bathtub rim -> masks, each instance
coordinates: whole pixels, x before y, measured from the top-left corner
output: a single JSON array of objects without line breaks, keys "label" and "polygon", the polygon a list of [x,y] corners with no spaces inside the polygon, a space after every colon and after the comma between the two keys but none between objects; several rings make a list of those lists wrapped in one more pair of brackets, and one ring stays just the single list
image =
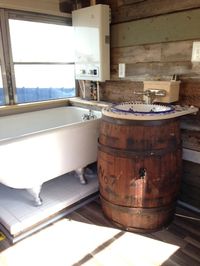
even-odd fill
[{"label": "bathtub rim", "polygon": [[[83,120],[78,122],[74,122],[69,124],[65,124],[60,126],[51,127],[44,129],[32,132],[27,133],[12,137],[4,138],[0,139],[0,145],[1,145],[12,142],[12,141],[17,140],[15,141],[26,138],[31,137],[37,134],[44,134],[50,131],[52,132],[53,131],[59,130],[72,127],[78,127],[81,125],[85,125],[85,126],[96,121],[100,121],[101,119],[101,117],[97,117],[97,118],[89,120]],[[83,110],[84,109],[88,111],[92,108],[88,108],[73,106],[62,106],[60,107],[54,108],[52,109],[66,108],[75,109],[79,109]],[[38,110],[30,112],[30,113],[37,112],[48,111],[48,109],[44,109],[46,110]],[[19,113],[21,114],[14,114],[8,116],[17,115],[23,115],[23,113]],[[93,111],[101,113],[101,111],[95,110]],[[0,118],[1,120],[1,116]]]}]

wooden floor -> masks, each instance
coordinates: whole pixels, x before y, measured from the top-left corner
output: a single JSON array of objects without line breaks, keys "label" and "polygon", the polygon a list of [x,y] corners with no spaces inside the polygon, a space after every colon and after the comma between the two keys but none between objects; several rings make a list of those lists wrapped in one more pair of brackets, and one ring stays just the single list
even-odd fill
[{"label": "wooden floor", "polygon": [[[144,264],[147,265],[160,265],[169,266],[182,265],[189,266],[187,265],[195,266],[200,265],[200,214],[194,213],[190,211],[184,209],[180,207],[177,207],[176,215],[172,223],[165,229],[157,232],[145,234],[134,234],[134,235],[148,238],[149,239],[162,241],[162,243],[167,243],[178,247],[178,249],[166,260],[161,263],[163,264],[154,263],[156,264]],[[66,217],[69,221],[81,222],[85,224],[90,224],[99,226],[103,226],[109,228],[116,228],[108,219],[104,217],[101,208],[100,202],[98,199],[75,211]],[[92,252],[87,254],[73,264],[66,264],[66,266],[97,265],[105,265],[112,266],[109,262],[107,264],[95,263],[95,257],[98,257],[99,253],[100,253],[127,232],[120,230],[114,236],[110,238],[102,244],[97,247],[93,248]],[[0,241],[0,251],[6,250],[10,245],[7,240]],[[129,263],[120,263],[121,266],[126,265],[136,265],[143,266],[143,264],[137,263],[131,263],[129,260]],[[78,239],[78,235],[74,231],[74,237]],[[157,254],[158,258],[160,256],[160,252],[158,250]],[[144,250],[141,252],[147,252],[144,245]],[[130,248],[129,243],[127,243],[127,248]],[[131,251],[134,253],[134,246]],[[85,239],[86,243],[90,239]],[[108,256],[108,262],[110,259]],[[57,264],[57,266],[62,266],[58,264]],[[20,241],[23,242],[24,240]],[[1,264],[1,259],[0,264],[2,266]]]},{"label": "wooden floor", "polygon": [[[143,236],[147,236],[156,240],[160,240],[174,245],[177,245],[181,248],[164,263],[161,265],[186,265],[184,266],[192,265],[190,266],[200,265],[200,215],[197,214],[179,207],[177,209],[174,221],[169,225],[169,227],[161,231],[156,232],[149,234],[140,234]],[[69,216],[74,220],[81,221],[103,226],[114,227],[113,225],[109,220],[105,218],[101,210],[100,201],[95,201],[73,213]],[[195,220],[187,218],[181,216],[185,216],[194,218]]]}]

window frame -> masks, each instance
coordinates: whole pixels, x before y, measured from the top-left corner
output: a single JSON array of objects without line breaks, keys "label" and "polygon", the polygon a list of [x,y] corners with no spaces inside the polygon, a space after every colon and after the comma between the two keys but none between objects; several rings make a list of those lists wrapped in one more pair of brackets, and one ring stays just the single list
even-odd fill
[{"label": "window frame", "polygon": [[[14,66],[17,62],[13,62],[10,34],[9,27],[9,19],[13,19],[26,21],[47,23],[52,24],[61,25],[72,26],[72,19],[68,17],[62,17],[37,13],[24,11],[20,11],[0,8],[0,55],[2,71],[2,75],[3,87],[5,98],[5,105],[21,105],[17,101],[16,87],[15,78]],[[56,65],[63,64],[68,65],[75,64],[75,62],[33,62],[21,62],[20,64],[44,64],[44,65],[48,64],[52,65],[58,64]],[[38,102],[47,102],[63,100],[67,98],[48,99],[43,101]],[[39,103],[34,101],[35,102],[28,102],[24,104],[29,104],[33,105],[35,103]],[[77,96],[77,90],[75,85],[75,96]]]}]

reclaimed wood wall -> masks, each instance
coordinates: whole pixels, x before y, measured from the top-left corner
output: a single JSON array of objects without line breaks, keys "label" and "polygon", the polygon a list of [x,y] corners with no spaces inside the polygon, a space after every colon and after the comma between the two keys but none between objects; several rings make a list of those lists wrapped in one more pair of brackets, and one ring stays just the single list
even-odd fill
[{"label": "reclaimed wood wall", "polygon": [[[148,0],[144,1],[138,0],[108,0],[111,7],[112,16],[111,33],[111,81],[107,82],[103,86],[103,99],[114,101],[121,101],[121,99],[126,93],[126,81],[132,81],[132,92],[135,88],[135,82],[141,82],[140,86],[142,87],[142,80],[170,80],[173,74],[178,75],[181,82],[180,98],[184,103],[196,105],[200,108],[200,102],[197,97],[190,93],[195,90],[198,96],[200,90],[198,83],[200,80],[200,63],[191,63],[193,41],[200,41],[200,29],[198,25],[200,25],[200,1],[193,0],[185,1],[175,1],[165,0],[161,1],[157,0]],[[118,78],[118,63],[126,63],[126,77],[122,79]],[[118,98],[115,92],[111,98],[112,84],[114,92],[115,90],[116,82],[122,86],[121,92],[118,89]],[[134,95],[130,95],[130,85],[127,90],[131,101]],[[189,93],[190,98],[186,97]],[[191,97],[193,99],[191,104]]]}]

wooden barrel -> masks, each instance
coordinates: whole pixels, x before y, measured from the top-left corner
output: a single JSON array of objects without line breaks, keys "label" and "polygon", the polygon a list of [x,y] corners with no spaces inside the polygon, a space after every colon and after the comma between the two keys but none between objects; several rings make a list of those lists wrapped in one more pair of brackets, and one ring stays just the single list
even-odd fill
[{"label": "wooden barrel", "polygon": [[145,232],[155,231],[164,227],[170,223],[173,218],[174,214],[177,196],[179,190],[181,171],[181,163],[182,159],[181,152],[181,143],[179,121],[177,118],[164,120],[140,121],[117,119],[103,115],[100,126],[100,130],[98,154],[98,174],[102,207],[105,215],[118,225],[127,230]]}]

